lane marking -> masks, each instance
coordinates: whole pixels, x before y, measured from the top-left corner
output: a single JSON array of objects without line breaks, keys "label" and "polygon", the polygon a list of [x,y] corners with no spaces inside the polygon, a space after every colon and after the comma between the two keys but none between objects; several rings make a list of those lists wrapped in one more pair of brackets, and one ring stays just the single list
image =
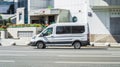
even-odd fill
[{"label": "lane marking", "polygon": [[120,64],[120,62],[80,62],[68,61],[57,61],[53,63],[64,64]]},{"label": "lane marking", "polygon": [[0,63],[15,63],[15,61],[13,60],[0,60]]},{"label": "lane marking", "polygon": [[[73,51],[72,49],[70,52],[69,50],[63,50],[63,51],[55,51],[55,50],[52,50],[52,51],[40,51],[40,50],[37,50],[35,51],[34,49],[33,51],[28,51],[26,50],[26,51],[24,50],[24,51],[21,51],[21,50],[0,50],[0,52],[57,52],[57,53],[86,53],[86,52],[83,51]],[[95,51],[95,53],[99,53]],[[104,52],[101,52],[101,53],[104,53]],[[90,52],[89,54],[91,54]],[[93,51],[94,52],[94,51]],[[87,53],[88,53],[88,52]],[[106,52],[105,53],[106,53]],[[119,52],[120,53],[120,52]]]},{"label": "lane marking", "polygon": [[114,58],[115,57],[120,57],[120,56],[116,55],[58,55],[58,57],[69,57],[67,58],[72,57],[89,57],[93,58],[98,57],[103,57],[101,58],[106,57],[106,58],[109,57],[107,58],[112,57]]},{"label": "lane marking", "polygon": [[38,50],[34,51],[29,51],[25,50],[27,51],[14,50],[0,50],[0,52],[13,52],[26,53],[65,53],[70,54],[68,53],[73,54],[80,54],[91,55],[95,54],[94,55],[98,54],[99,55],[105,55],[116,54],[120,54],[119,50],[118,52],[109,52],[105,51],[104,53],[104,51],[100,52],[94,51],[91,53],[89,53],[85,51],[86,52],[82,51],[68,51],[70,50],[66,51],[38,51],[40,50],[36,51]]},{"label": "lane marking", "polygon": [[29,52],[49,52],[53,53],[51,52],[55,53],[56,52],[56,53],[60,52],[63,53],[63,51],[18,51],[16,50],[17,51],[11,50],[0,50],[0,52],[26,52],[24,53]]},{"label": "lane marking", "polygon": [[0,56],[16,56],[17,57],[26,56],[28,55],[22,54],[0,54]]}]

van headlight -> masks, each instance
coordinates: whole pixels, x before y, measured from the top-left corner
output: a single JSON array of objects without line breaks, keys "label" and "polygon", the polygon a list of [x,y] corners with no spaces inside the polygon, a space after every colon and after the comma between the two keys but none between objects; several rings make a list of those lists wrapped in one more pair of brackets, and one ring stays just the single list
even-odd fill
[{"label": "van headlight", "polygon": [[32,39],[35,39],[36,37],[37,36],[33,36]]}]

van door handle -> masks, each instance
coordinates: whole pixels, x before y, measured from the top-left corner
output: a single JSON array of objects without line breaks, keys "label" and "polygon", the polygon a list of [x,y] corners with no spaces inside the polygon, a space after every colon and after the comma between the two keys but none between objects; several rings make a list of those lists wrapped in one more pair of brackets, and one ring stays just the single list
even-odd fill
[{"label": "van door handle", "polygon": [[53,37],[55,36],[50,36]]}]

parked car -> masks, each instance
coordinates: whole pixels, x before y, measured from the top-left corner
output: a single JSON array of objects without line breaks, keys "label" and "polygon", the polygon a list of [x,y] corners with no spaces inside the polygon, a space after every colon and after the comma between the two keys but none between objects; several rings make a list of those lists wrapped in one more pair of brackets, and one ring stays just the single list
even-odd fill
[{"label": "parked car", "polygon": [[33,37],[31,41],[31,46],[37,46],[37,48],[42,49],[46,48],[46,46],[74,46],[75,49],[80,49],[82,45],[83,46],[89,45],[89,31],[87,23],[77,23],[79,24],[75,23],[55,23],[57,24],[53,24],[44,29],[41,33]]}]

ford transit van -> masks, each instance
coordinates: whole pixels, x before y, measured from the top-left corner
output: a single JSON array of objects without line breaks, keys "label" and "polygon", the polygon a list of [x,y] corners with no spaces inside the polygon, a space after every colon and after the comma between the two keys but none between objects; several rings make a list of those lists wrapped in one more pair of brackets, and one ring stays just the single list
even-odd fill
[{"label": "ford transit van", "polygon": [[43,49],[47,47],[48,46],[74,46],[75,49],[80,49],[82,45],[83,46],[89,45],[89,32],[87,23],[77,23],[79,24],[73,23],[55,23],[57,24],[53,24],[44,29],[41,33],[33,37],[31,41],[31,46],[35,46],[40,49]]}]

